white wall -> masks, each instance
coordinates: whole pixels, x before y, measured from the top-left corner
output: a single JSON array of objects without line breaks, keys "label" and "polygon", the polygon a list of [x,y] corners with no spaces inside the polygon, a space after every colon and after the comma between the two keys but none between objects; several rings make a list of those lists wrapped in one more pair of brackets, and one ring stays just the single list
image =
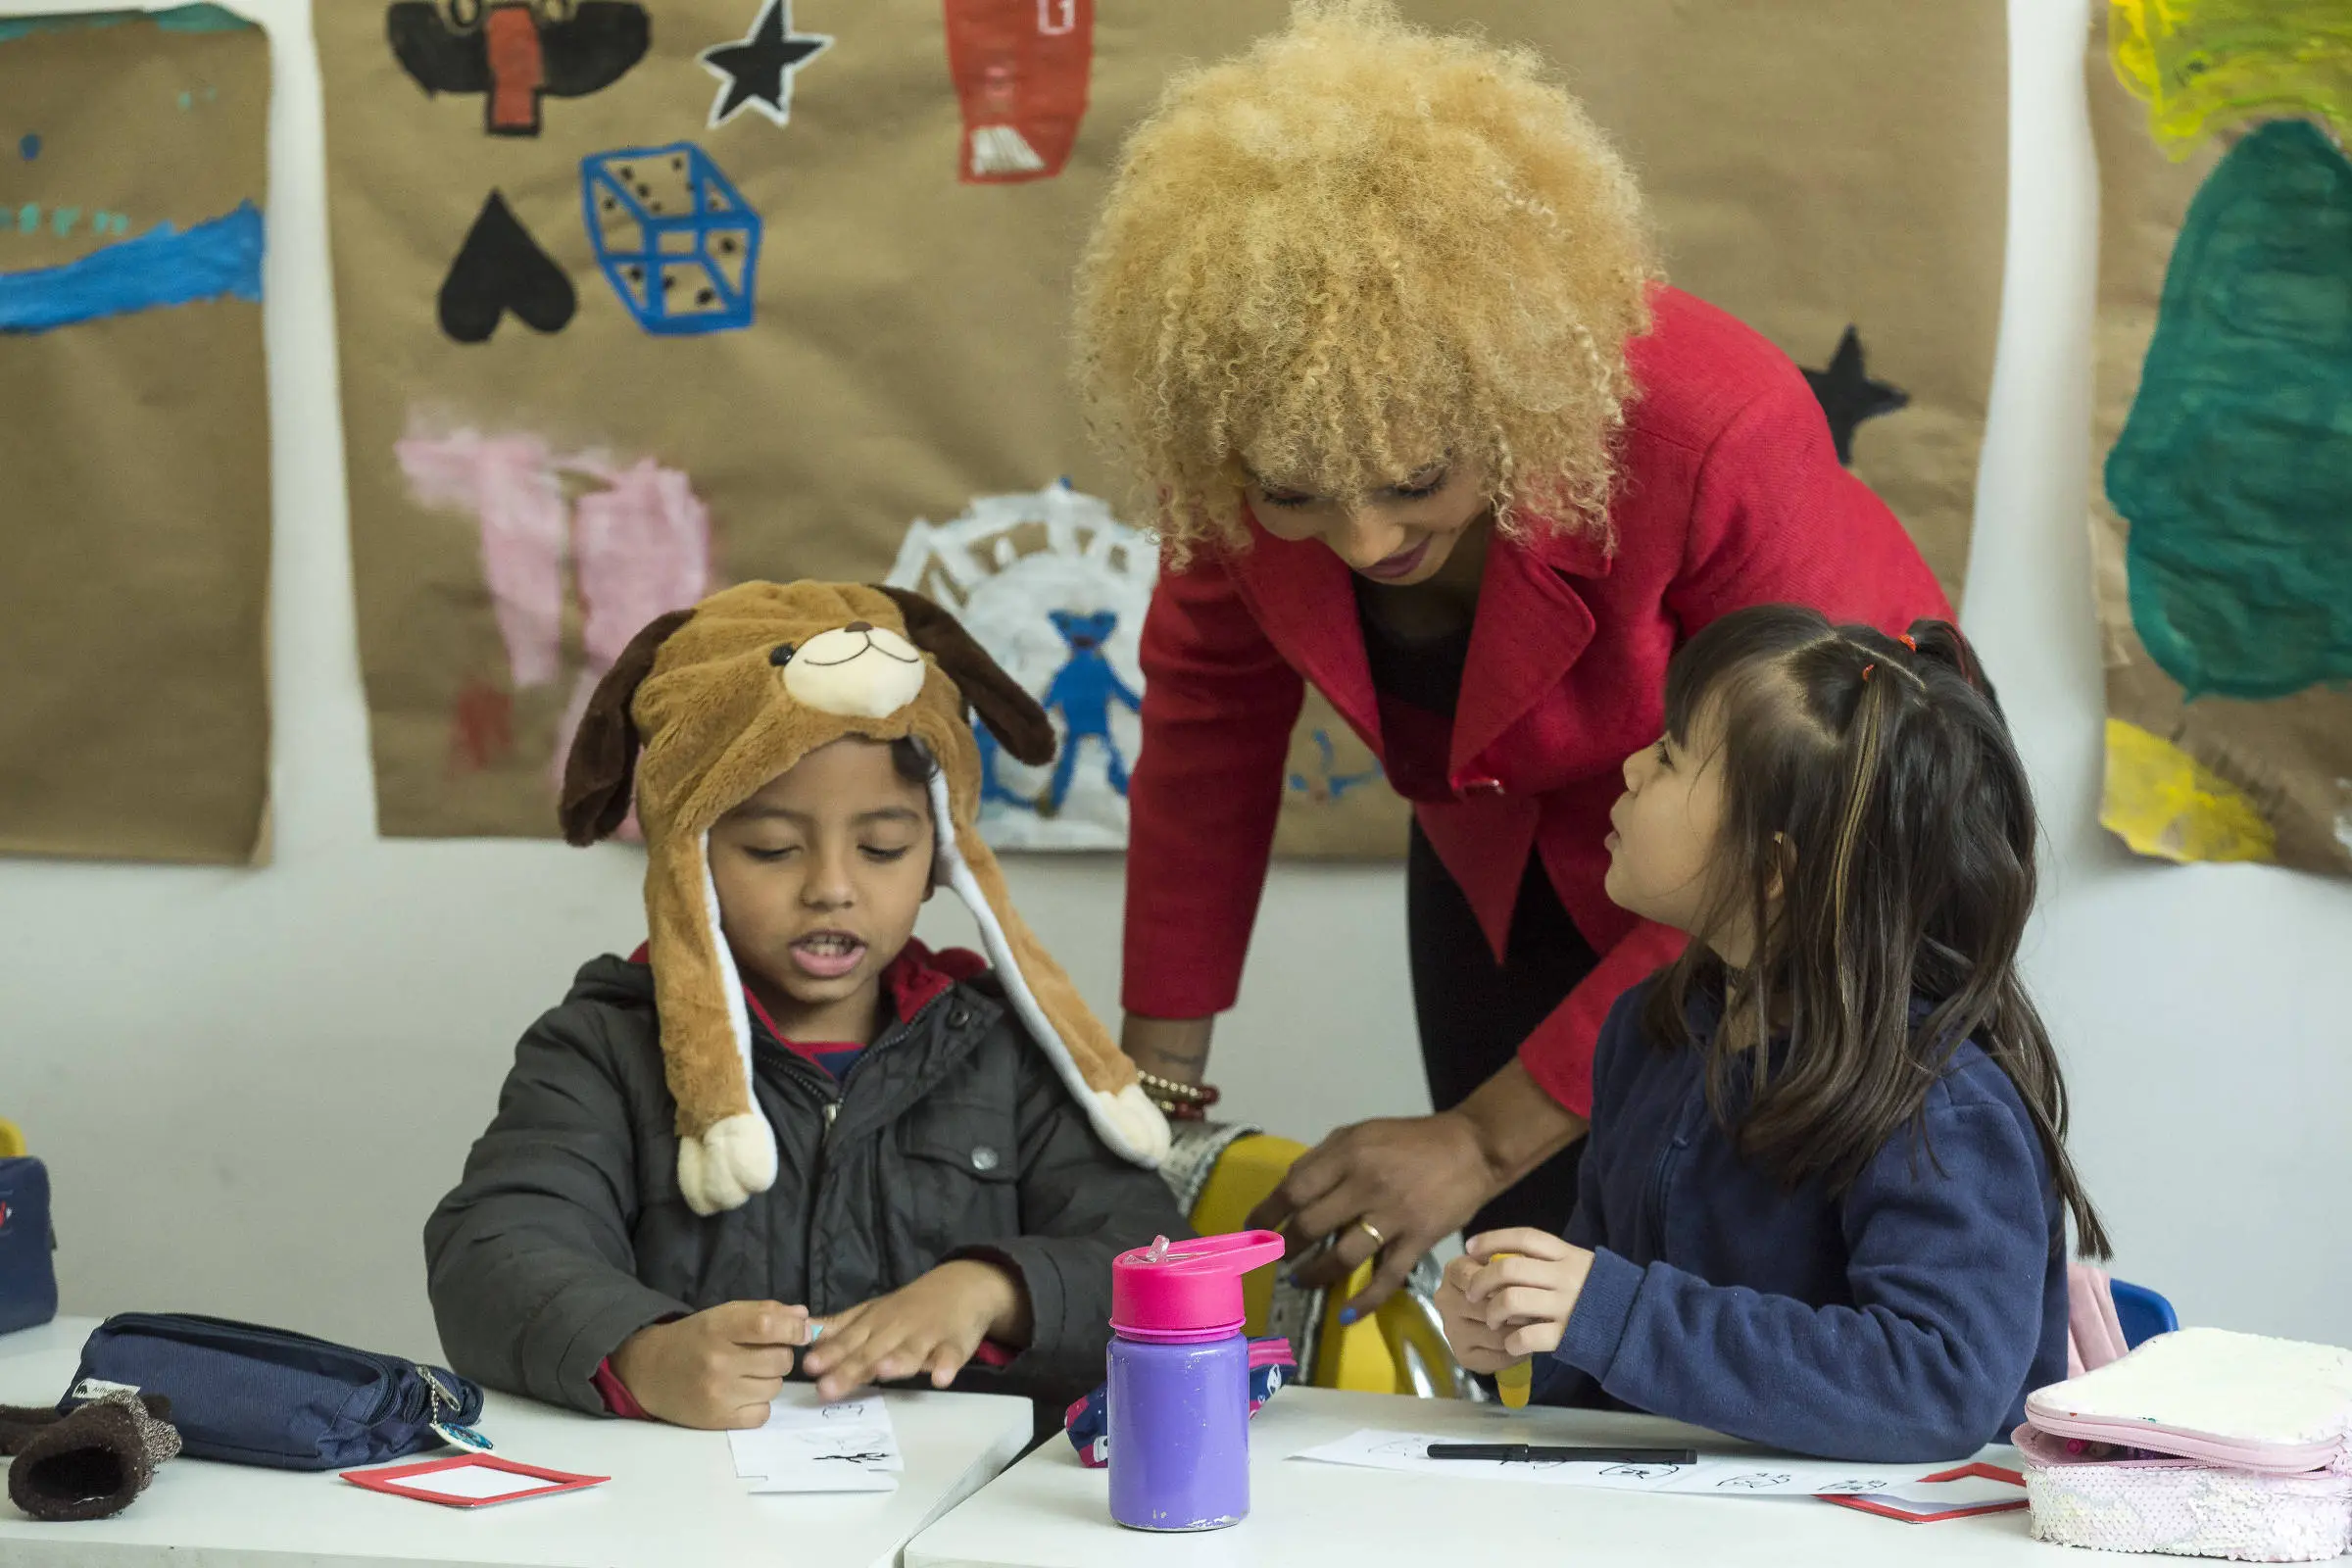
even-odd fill
[{"label": "white wall", "polygon": [[[0,1113],[19,1119],[54,1168],[66,1310],[190,1309],[255,1317],[413,1354],[435,1346],[421,1281],[420,1224],[489,1114],[515,1034],[561,994],[579,960],[641,935],[635,855],[522,842],[385,842],[374,837],[366,727],[354,645],[315,59],[301,0],[240,0],[270,26],[278,60],[268,312],[275,432],[276,862],[258,872],[0,861]],[[2100,706],[2082,519],[2095,181],[2081,109],[2083,0],[2016,0],[2011,270],[1967,617],[2002,686],[2051,824],[2052,873],[2033,952],[2034,977],[2073,1071],[2080,1157],[2118,1236],[2123,1272],[2161,1287],[2200,1321],[2352,1342],[2352,1249],[2341,1207],[2352,1171],[2352,887],[2259,869],[2177,869],[2130,861],[2092,825]],[[1404,974],[1400,877],[1392,869],[1278,869],[1244,1003],[1224,1028],[1215,1070],[1232,1112],[1310,1138],[1345,1120],[1424,1109]],[[1120,869],[1115,861],[1023,860],[1009,868],[1023,907],[1100,1008],[1115,1004]]]}]

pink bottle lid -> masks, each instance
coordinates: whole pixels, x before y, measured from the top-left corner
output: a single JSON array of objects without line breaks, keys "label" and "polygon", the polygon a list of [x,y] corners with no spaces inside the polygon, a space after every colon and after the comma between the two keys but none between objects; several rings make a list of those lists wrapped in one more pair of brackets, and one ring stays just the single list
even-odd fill
[{"label": "pink bottle lid", "polygon": [[1219,1338],[1242,1331],[1246,1318],[1242,1279],[1245,1274],[1283,1255],[1286,1244],[1277,1233],[1257,1229],[1174,1243],[1161,1236],[1149,1248],[1133,1249],[1113,1260],[1111,1327],[1117,1334],[1139,1340],[1187,1341]]}]

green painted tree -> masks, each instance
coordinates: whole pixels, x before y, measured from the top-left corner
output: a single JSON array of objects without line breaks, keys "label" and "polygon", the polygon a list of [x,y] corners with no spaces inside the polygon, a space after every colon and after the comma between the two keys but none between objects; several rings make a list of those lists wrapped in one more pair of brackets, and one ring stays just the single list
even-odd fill
[{"label": "green painted tree", "polygon": [[2132,621],[2153,659],[2189,693],[2263,700],[2352,677],[2352,163],[2312,123],[2273,122],[2236,144],[2193,198],[2170,263],[2138,395],[2104,469],[2107,497],[2131,525],[2127,560]]}]

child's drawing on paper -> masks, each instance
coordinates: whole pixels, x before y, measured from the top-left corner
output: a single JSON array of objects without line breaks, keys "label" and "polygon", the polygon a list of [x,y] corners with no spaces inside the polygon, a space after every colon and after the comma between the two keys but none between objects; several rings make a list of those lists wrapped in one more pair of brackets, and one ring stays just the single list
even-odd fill
[{"label": "child's drawing on paper", "polygon": [[1005,756],[977,728],[983,766],[981,823],[990,843],[1002,849],[1116,850],[1127,842],[1127,778],[1140,739],[1142,687],[1137,642],[1158,566],[1152,539],[1118,520],[1105,504],[1063,483],[1030,494],[979,497],[962,516],[941,526],[917,520],[907,532],[887,582],[920,591],[952,609],[1004,669],[1036,696],[1055,724],[1059,752],[1050,767],[1029,768]]},{"label": "child's drawing on paper", "polygon": [[452,770],[486,767],[512,740],[509,713],[512,693],[558,683],[564,668],[565,567],[578,602],[580,664],[555,739],[549,788],[560,788],[563,760],[593,689],[638,629],[666,611],[689,607],[711,591],[710,518],[685,475],[643,459],[624,464],[600,451],[560,453],[535,434],[489,435],[464,427],[442,435],[415,432],[397,444],[396,458],[416,499],[426,506],[469,514],[478,523],[484,575],[507,658],[508,691],[477,681],[461,694],[452,720]]},{"label": "child's drawing on paper", "polygon": [[2338,142],[2352,124],[2352,12],[2337,0],[2113,0],[2092,100],[2106,185],[2097,439],[2106,446],[2092,504],[2109,695],[2100,822],[2138,854],[2174,860],[2273,861],[2314,870],[2352,871],[2337,780],[2352,764],[2352,553],[2343,545],[2352,475],[2342,433],[2352,425],[2352,167]]},{"label": "child's drawing on paper", "polygon": [[[267,627],[270,525],[269,410],[262,308],[268,230],[269,40],[258,24],[212,4],[28,14],[21,4],[0,18],[0,460],[10,490],[8,561],[0,579],[0,854],[241,865],[268,860],[270,736]],[[131,778],[170,780],[162,791],[125,788]]]}]

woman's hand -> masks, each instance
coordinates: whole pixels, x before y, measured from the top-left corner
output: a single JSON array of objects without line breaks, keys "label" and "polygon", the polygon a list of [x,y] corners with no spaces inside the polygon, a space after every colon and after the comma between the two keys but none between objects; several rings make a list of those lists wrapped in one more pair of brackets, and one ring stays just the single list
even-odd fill
[{"label": "woman's hand", "polygon": [[1013,1348],[1025,1347],[1032,1331],[1030,1304],[1023,1284],[1007,1270],[985,1260],[965,1258],[943,1262],[900,1290],[858,1304],[815,1325],[814,1345],[802,1356],[805,1370],[817,1380],[817,1395],[825,1401],[837,1400],[867,1382],[887,1382],[927,1374],[935,1387],[947,1389],[985,1338]]},{"label": "woman's hand", "polygon": [[[1586,1122],[1551,1100],[1515,1059],[1453,1110],[1423,1117],[1373,1120],[1339,1129],[1295,1163],[1281,1185],[1250,1215],[1249,1224],[1283,1231],[1295,1253],[1338,1232],[1329,1250],[1296,1270],[1298,1282],[1322,1289],[1337,1285],[1376,1253],[1380,1263],[1366,1288],[1343,1306],[1343,1323],[1373,1310],[1401,1284],[1416,1261],[1441,1240],[1456,1231],[1489,1200],[1586,1131]],[[1561,1194],[1561,1210],[1571,1207],[1574,1194]]]},{"label": "woman's hand", "polygon": [[1215,1018],[1160,1019],[1130,1013],[1124,1017],[1121,1042],[1123,1052],[1140,1069],[1185,1085],[1199,1086],[1204,1077]]},{"label": "woman's hand", "polygon": [[674,1321],[648,1326],[630,1337],[610,1357],[613,1374],[647,1414],[673,1425],[710,1430],[759,1427],[767,1417],[769,1404],[792,1370],[794,1349],[805,1342],[809,1317],[804,1307],[745,1300],[724,1303]]},{"label": "woman's hand", "polygon": [[1460,1226],[1505,1184],[1489,1163],[1470,1121],[1457,1111],[1422,1117],[1373,1120],[1339,1129],[1295,1163],[1279,1187],[1250,1214],[1249,1224],[1282,1230],[1294,1253],[1339,1231],[1331,1250],[1295,1270],[1298,1283],[1319,1288],[1337,1286],[1376,1252],[1381,1261],[1366,1289],[1343,1307],[1343,1323],[1370,1311],[1397,1288],[1420,1255]]}]

